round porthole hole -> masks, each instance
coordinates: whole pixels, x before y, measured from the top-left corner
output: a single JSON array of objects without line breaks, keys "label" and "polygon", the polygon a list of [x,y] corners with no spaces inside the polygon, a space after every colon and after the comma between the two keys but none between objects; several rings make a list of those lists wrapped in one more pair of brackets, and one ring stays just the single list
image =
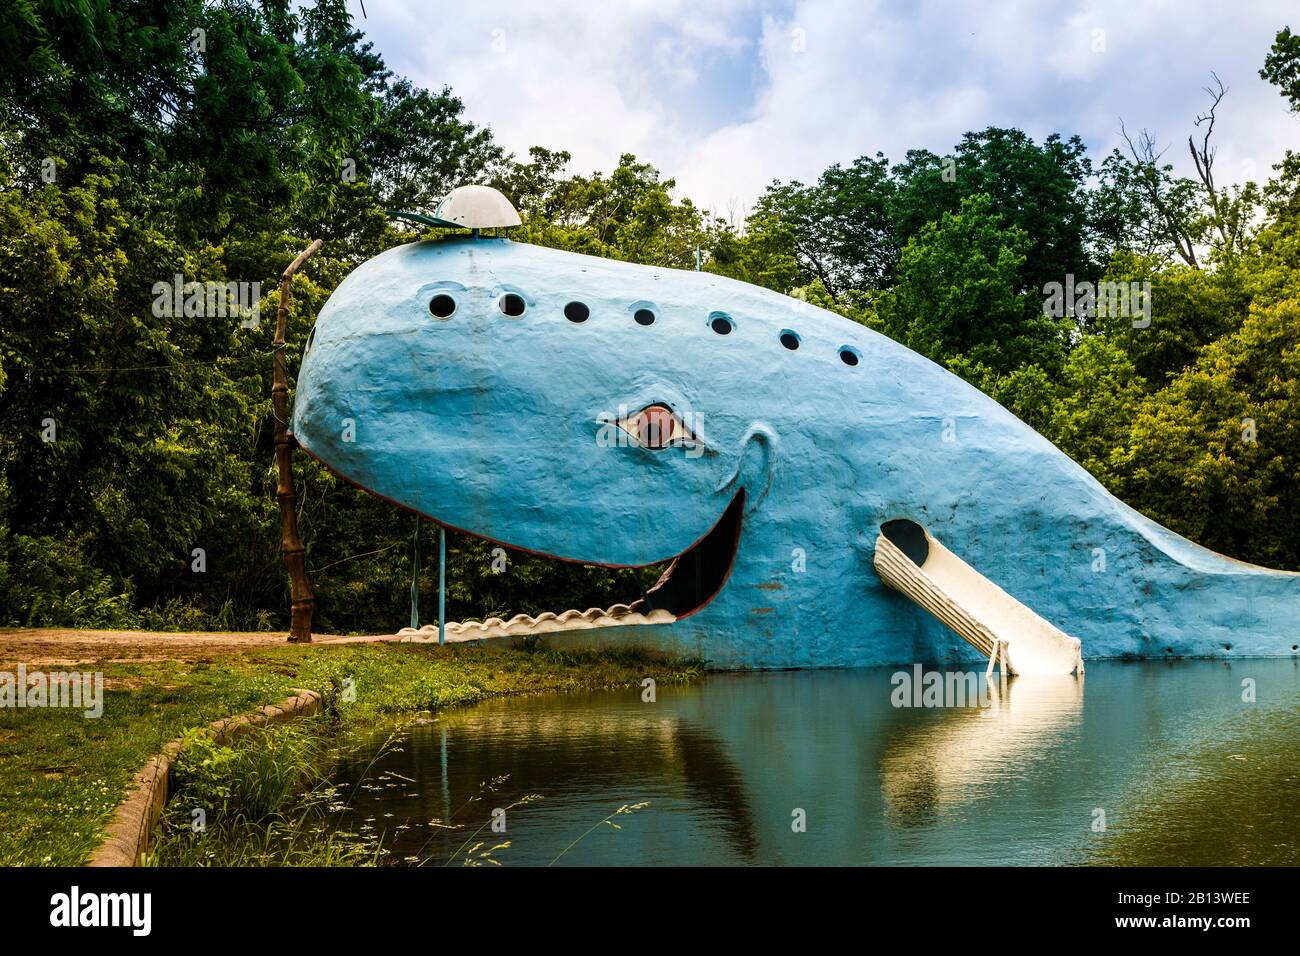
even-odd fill
[{"label": "round porthole hole", "polygon": [[500,311],[505,315],[509,317],[520,317],[526,312],[526,303],[522,296],[515,293],[506,293],[499,299],[498,304]]},{"label": "round porthole hole", "polygon": [[735,322],[731,317],[723,313],[714,312],[709,315],[709,326],[716,334],[723,335],[727,335],[735,330]]},{"label": "round porthole hole", "polygon": [[429,307],[431,314],[438,318],[443,319],[451,317],[454,313],[456,309],[456,304],[454,299],[450,295],[443,293],[439,293],[432,298],[430,302]]}]

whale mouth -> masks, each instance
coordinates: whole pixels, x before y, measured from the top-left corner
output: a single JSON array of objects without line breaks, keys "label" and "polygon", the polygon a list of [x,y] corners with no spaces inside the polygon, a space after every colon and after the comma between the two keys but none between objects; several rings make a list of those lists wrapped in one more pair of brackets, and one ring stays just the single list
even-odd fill
[{"label": "whale mouth", "polygon": [[[508,637],[522,637],[599,628],[672,624],[700,611],[711,603],[721,591],[730,575],[738,549],[744,510],[744,492],[742,488],[733,498],[712,528],[691,546],[671,559],[657,582],[640,597],[626,603],[617,603],[607,608],[591,608],[585,611],[543,612],[535,617],[520,613],[508,619],[490,617],[483,621],[447,622],[444,629],[445,640],[458,642]],[[407,642],[438,641],[437,625],[426,625],[420,629],[404,628],[397,633]],[[622,568],[644,568],[661,562],[641,565],[607,565]]]}]

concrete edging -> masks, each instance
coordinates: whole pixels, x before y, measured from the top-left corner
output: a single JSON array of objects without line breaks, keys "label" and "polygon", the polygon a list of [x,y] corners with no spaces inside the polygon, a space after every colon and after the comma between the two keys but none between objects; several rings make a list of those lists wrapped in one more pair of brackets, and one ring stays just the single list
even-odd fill
[{"label": "concrete edging", "polygon": [[[169,794],[171,766],[182,749],[182,741],[178,739],[168,743],[133,776],[135,788],[118,807],[103,842],[93,853],[85,865],[92,867],[127,867],[137,865],[140,857],[148,848],[149,840]],[[319,709],[322,694],[313,690],[296,689],[296,694],[275,705],[268,705],[253,713],[221,719],[208,726],[218,744],[230,744],[255,728],[311,715]]]}]

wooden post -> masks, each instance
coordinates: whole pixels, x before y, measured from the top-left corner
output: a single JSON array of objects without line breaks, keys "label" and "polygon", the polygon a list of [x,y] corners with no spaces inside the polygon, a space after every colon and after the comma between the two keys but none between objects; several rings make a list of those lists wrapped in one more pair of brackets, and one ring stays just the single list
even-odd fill
[{"label": "wooden post", "polygon": [[298,532],[296,517],[296,497],[293,479],[291,454],[295,443],[288,430],[288,390],[283,357],[286,335],[291,279],[303,262],[320,248],[323,240],[317,239],[297,256],[282,274],[274,345],[272,398],[275,420],[275,452],[278,471],[277,494],[282,526],[282,558],[290,576],[291,590],[291,626],[288,641],[294,643],[311,642],[311,628],[315,599],[305,571],[305,551]]}]

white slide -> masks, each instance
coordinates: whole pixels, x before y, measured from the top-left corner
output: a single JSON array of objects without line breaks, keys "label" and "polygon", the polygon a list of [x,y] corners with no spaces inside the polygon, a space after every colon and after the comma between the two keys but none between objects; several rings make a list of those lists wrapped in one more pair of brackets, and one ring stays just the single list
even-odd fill
[{"label": "white slide", "polygon": [[873,563],[882,580],[940,620],[989,659],[991,672],[995,653],[1000,651],[1003,669],[1014,675],[1084,673],[1080,640],[1066,634],[979,573],[913,521],[887,521],[877,539]]}]

